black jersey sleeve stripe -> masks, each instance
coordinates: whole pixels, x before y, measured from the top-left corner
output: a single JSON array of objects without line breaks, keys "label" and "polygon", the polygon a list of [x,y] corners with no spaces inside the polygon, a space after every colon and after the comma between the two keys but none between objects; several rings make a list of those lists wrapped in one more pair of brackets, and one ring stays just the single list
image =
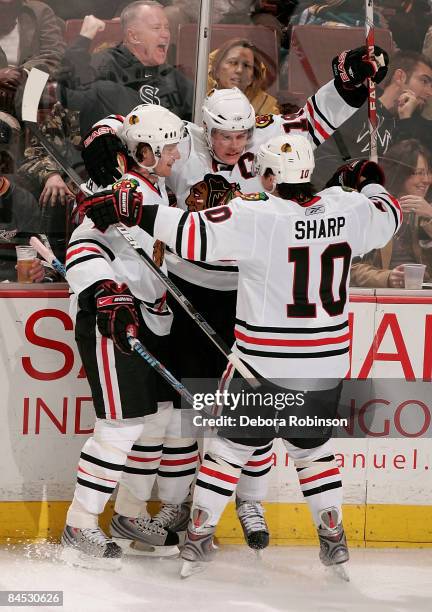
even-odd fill
[{"label": "black jersey sleeve stripe", "polygon": [[240,346],[237,341],[236,345],[239,350],[245,354],[261,357],[274,358],[291,358],[298,359],[313,358],[317,358],[337,356],[349,352],[349,347],[344,348],[331,351],[325,351],[313,353],[300,352],[296,353],[288,353],[278,352],[268,351],[270,352],[252,350],[242,346]]},{"label": "black jersey sleeve stripe", "polygon": [[158,206],[154,205],[152,206],[146,205],[142,207],[142,214],[141,219],[139,225],[141,229],[142,229],[150,235],[154,237],[154,227],[158,209]]},{"label": "black jersey sleeve stripe", "polygon": [[335,131],[337,128],[334,127],[330,122],[326,116],[322,113],[317,104],[315,93],[311,98],[312,104],[315,111],[320,117],[329,127],[331,130]]},{"label": "black jersey sleeve stripe", "polygon": [[195,266],[206,270],[216,271],[229,272],[238,273],[238,267],[237,265],[229,266],[224,266],[209,264],[200,261],[199,263],[198,261],[186,260]]},{"label": "black jersey sleeve stripe", "polygon": [[388,205],[393,215],[395,222],[395,232],[396,232],[399,226],[399,218],[396,209],[392,203],[388,200],[385,198],[378,195],[374,195],[369,198],[373,201],[375,199],[376,199]]},{"label": "black jersey sleeve stripe", "polygon": [[177,254],[180,256],[182,255],[182,239],[184,226],[186,222],[189,215],[189,213],[185,212],[180,219],[177,230],[176,240],[176,244],[175,249]]},{"label": "black jersey sleeve stripe", "polygon": [[313,328],[303,328],[281,327],[268,327],[251,325],[244,321],[237,318],[235,323],[250,331],[277,333],[281,333],[288,334],[286,333],[298,334],[310,334],[328,332],[336,332],[349,326],[348,321],[345,321],[339,324],[333,326],[329,326]]},{"label": "black jersey sleeve stripe", "polygon": [[88,243],[95,244],[102,250],[107,254],[112,262],[115,258],[115,254],[105,245],[94,239],[78,239],[80,240],[75,240],[70,242],[68,245],[68,249],[79,244],[83,244]]},{"label": "black jersey sleeve stripe", "polygon": [[321,143],[318,139],[315,134],[315,131],[312,125],[308,119],[307,121],[308,131],[311,136],[314,143],[316,147],[318,147],[322,144]]},{"label": "black jersey sleeve stripe", "polygon": [[198,215],[199,219],[199,226],[201,242],[200,257],[201,261],[206,259],[207,249],[207,242],[206,229],[204,221],[201,216],[202,215]]},{"label": "black jersey sleeve stripe", "polygon": [[91,254],[93,255],[89,255],[81,257],[80,257],[71,262],[66,265],[66,271],[68,271],[74,266],[89,260],[94,259],[101,259],[106,261],[104,257],[101,255]]}]

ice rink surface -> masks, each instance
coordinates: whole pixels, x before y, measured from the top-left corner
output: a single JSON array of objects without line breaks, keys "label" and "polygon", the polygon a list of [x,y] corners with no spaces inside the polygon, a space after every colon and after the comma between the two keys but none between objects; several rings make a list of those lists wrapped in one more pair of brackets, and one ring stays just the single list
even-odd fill
[{"label": "ice rink surface", "polygon": [[180,560],[130,557],[125,560],[121,569],[115,572],[99,571],[65,566],[57,560],[58,546],[46,544],[30,544],[24,547],[12,546],[0,548],[0,589],[5,590],[64,590],[64,607],[21,607],[13,609],[28,610],[61,610],[77,612],[166,612],[270,612],[274,611],[313,612],[432,612],[432,549],[352,549],[349,567],[351,583],[344,583],[321,565],[318,559],[316,547],[271,547],[266,550],[261,561],[257,561],[253,552],[242,546],[226,546],[220,549],[216,560],[202,573],[181,581],[178,575]]}]

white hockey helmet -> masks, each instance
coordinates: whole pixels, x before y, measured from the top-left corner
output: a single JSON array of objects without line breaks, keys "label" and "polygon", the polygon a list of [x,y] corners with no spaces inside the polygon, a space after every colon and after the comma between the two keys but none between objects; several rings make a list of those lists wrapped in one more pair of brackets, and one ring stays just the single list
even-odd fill
[{"label": "white hockey helmet", "polygon": [[299,135],[287,135],[276,136],[260,146],[255,158],[255,173],[263,176],[268,168],[272,171],[276,178],[276,183],[303,183],[310,182],[311,177],[315,164],[313,151],[310,143],[306,137]]},{"label": "white hockey helmet", "polygon": [[211,90],[204,100],[202,108],[202,120],[207,143],[212,152],[212,145],[211,136],[213,128],[228,131],[236,131],[249,130],[249,138],[252,137],[255,126],[255,112],[247,97],[237,88],[229,89],[215,89]]},{"label": "white hockey helmet", "polygon": [[144,166],[137,160],[137,148],[140,143],[145,143],[150,146],[156,159],[161,157],[162,150],[165,145],[179,143],[185,135],[185,122],[167,109],[159,105],[149,104],[143,104],[134,108],[124,119],[123,125],[119,131],[118,135],[127,148],[129,153],[137,164],[147,169],[151,170],[156,166],[157,162],[151,167]]}]

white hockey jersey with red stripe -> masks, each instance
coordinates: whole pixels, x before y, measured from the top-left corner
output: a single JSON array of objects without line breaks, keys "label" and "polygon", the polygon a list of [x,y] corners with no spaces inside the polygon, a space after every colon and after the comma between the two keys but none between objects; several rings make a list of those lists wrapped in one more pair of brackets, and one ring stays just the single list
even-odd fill
[{"label": "white hockey jersey with red stripe", "polygon": [[[176,194],[178,207],[187,210],[185,201],[194,185],[200,182],[207,173],[220,174],[229,182],[238,183],[243,193],[259,192],[263,189],[260,177],[255,175],[253,165],[255,155],[260,145],[276,135],[291,133],[301,133],[308,138],[314,148],[321,144],[358,109],[347,104],[341,97],[334,86],[334,82],[330,81],[309,98],[303,108],[293,115],[262,115],[256,117],[256,127],[253,140],[234,166],[229,166],[218,162],[211,156],[202,128],[192,124],[188,124],[190,140],[188,151],[173,166],[171,176],[166,179],[167,185]],[[233,290],[237,289],[238,269],[236,262],[230,260],[209,264],[193,263],[178,259],[175,255],[167,254],[168,270],[189,282],[212,289],[223,290]],[[122,125],[122,118],[117,115],[113,115],[98,123],[117,129]]]},{"label": "white hockey jersey with red stripe", "polygon": [[[74,293],[71,300],[71,315],[75,316],[77,305],[77,297],[83,290],[99,280],[111,279],[119,283],[126,283],[134,296],[140,300],[143,317],[149,328],[157,335],[165,335],[169,333],[172,321],[172,313],[166,303],[166,291],[164,286],[128,244],[111,225],[104,233],[95,228],[91,220],[86,217],[82,224],[73,232],[67,249],[66,262],[67,280]],[[143,176],[133,171],[124,175],[123,179],[133,179],[139,183],[137,189],[143,193],[143,202],[164,207],[169,205],[163,178],[159,180],[155,186]],[[155,239],[139,227],[135,225],[128,230],[150,257],[154,254]],[[162,262],[161,270],[167,274],[166,262]]]},{"label": "white hockey jersey with red stripe", "polygon": [[348,371],[350,336],[348,324],[348,293],[351,258],[387,244],[400,226],[402,215],[398,202],[380,185],[368,185],[359,193],[335,187],[320,192],[306,205],[268,195],[266,200],[250,201],[236,197],[230,204],[198,213],[188,213],[166,208],[144,212],[146,228],[157,237],[164,241],[182,257],[206,261],[232,257],[238,261],[239,275],[234,351],[264,377],[278,380],[281,386],[293,386],[282,382],[289,379],[322,378],[343,378]]}]

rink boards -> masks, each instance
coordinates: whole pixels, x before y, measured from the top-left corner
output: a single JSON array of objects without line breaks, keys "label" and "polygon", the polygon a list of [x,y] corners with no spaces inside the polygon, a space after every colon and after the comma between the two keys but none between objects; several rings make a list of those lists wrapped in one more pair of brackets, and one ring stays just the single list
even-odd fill
[{"label": "rink boards", "polygon": [[[73,328],[68,312],[68,298],[65,286],[47,289],[42,285],[27,292],[11,284],[0,288],[2,426],[0,430],[3,465],[0,489],[0,540],[58,536],[62,528],[66,510],[73,491],[77,461],[83,442],[90,433],[94,418],[90,391],[74,341]],[[429,401],[415,399],[414,390],[411,398],[379,395],[376,399],[381,408],[378,419],[362,422],[370,437],[363,439],[352,437],[335,441],[335,451],[344,482],[344,521],[351,543],[361,545],[432,545],[432,467],[431,422],[432,392]],[[352,333],[351,378],[423,380],[428,385],[432,379],[432,295],[428,292],[407,292],[401,297],[387,290],[387,295],[377,295],[372,291],[363,291],[351,296],[350,328]],[[315,537],[311,521],[299,489],[295,472],[282,446],[276,444],[266,516],[271,527],[273,543],[308,543]],[[232,508],[228,507],[217,533],[225,541],[240,541],[239,527]],[[407,411],[416,411],[415,427],[406,420]],[[388,438],[387,431],[401,437]]]}]

